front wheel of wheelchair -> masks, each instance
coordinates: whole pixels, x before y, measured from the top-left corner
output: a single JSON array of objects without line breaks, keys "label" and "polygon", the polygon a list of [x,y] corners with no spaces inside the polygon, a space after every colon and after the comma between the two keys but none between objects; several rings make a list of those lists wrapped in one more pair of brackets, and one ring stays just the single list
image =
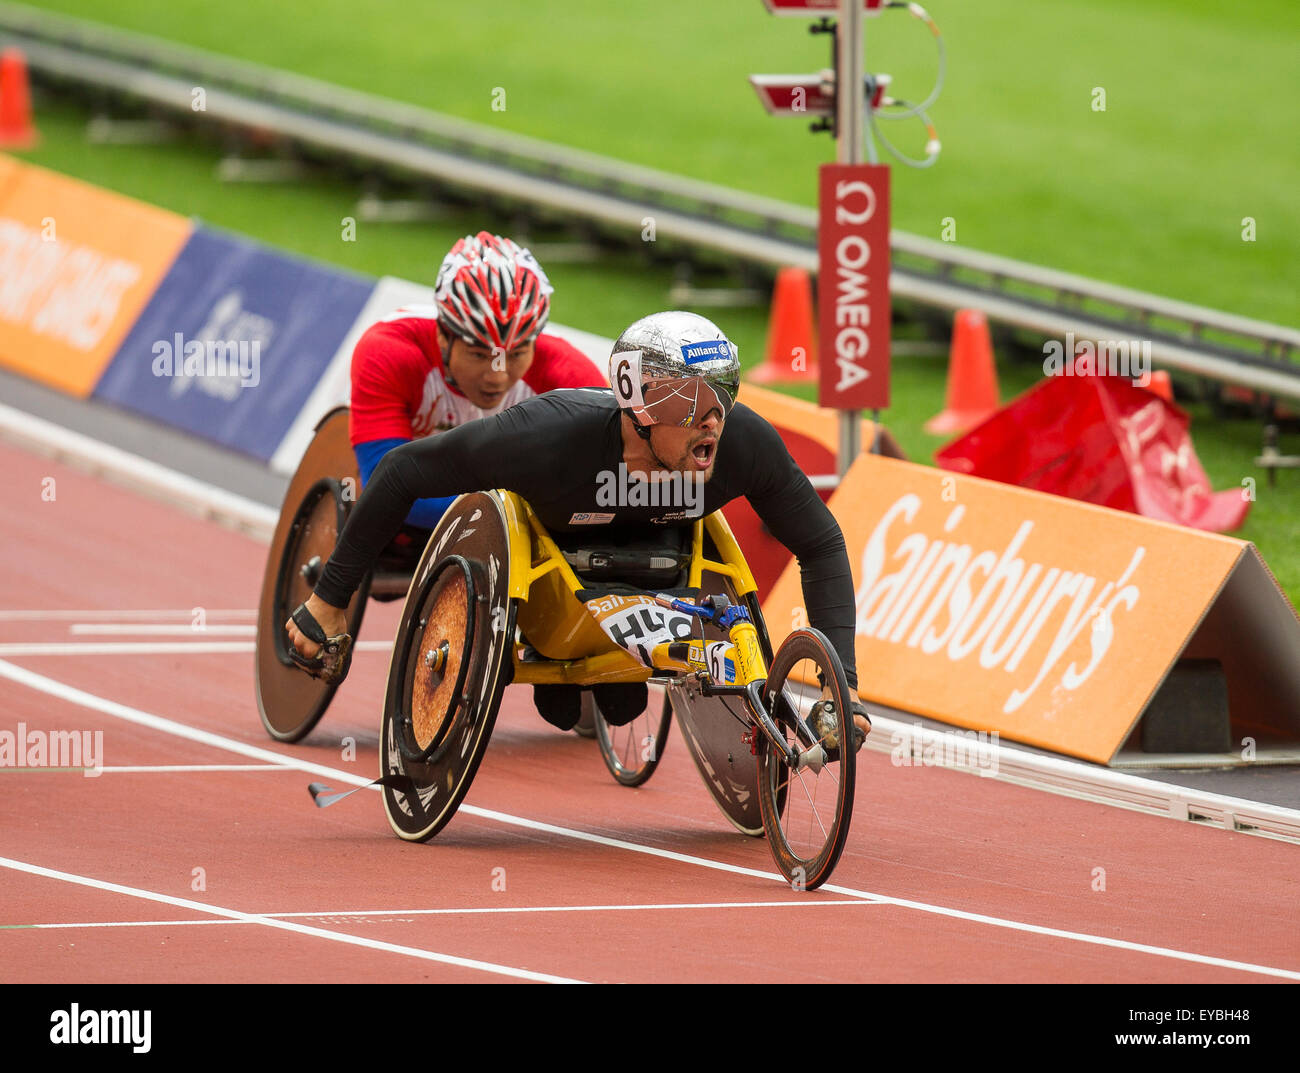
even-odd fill
[{"label": "front wheel of wheelchair", "polygon": [[764,691],[765,701],[786,742],[806,761],[793,765],[758,732],[758,780],[761,814],[771,850],[781,871],[796,889],[815,889],[827,880],[841,855],[849,830],[854,797],[856,763],[848,687],[840,659],[823,634],[810,628],[793,631],[774,656]]},{"label": "front wheel of wheelchair", "polygon": [[659,715],[653,715],[655,705],[652,698],[645,711],[624,726],[610,726],[595,704],[594,724],[603,760],[616,781],[625,786],[634,787],[645,783],[656,769],[668,737],[672,719],[672,707],[666,692]]},{"label": "front wheel of wheelchair", "polygon": [[384,807],[393,831],[404,840],[422,843],[437,834],[454,815],[469,789],[490,738],[504,689],[512,672],[509,643],[514,634],[516,602],[509,597],[507,528],[499,498],[493,493],[474,493],[455,500],[430,538],[410,585],[394,647],[386,691],[380,741]]}]

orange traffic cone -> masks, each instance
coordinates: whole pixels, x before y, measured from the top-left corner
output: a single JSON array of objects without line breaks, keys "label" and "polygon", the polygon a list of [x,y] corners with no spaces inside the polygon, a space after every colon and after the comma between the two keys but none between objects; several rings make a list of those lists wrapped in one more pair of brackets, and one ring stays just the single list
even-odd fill
[{"label": "orange traffic cone", "polygon": [[779,270],[774,290],[765,362],[749,373],[746,379],[756,383],[817,381],[818,375],[815,341],[811,282],[807,270],[790,267]]},{"label": "orange traffic cone", "polygon": [[1170,375],[1165,370],[1151,372],[1146,383],[1140,385],[1164,399],[1168,402],[1173,403],[1174,399]]},{"label": "orange traffic cone", "polygon": [[964,432],[994,413],[999,408],[999,393],[989,330],[984,314],[976,310],[959,310],[955,317],[946,392],[945,409],[924,425],[924,431],[932,435],[945,435]]},{"label": "orange traffic cone", "polygon": [[0,53],[0,149],[29,149],[35,146],[38,140],[38,135],[32,121],[29,87],[25,58],[19,49],[10,47]]}]

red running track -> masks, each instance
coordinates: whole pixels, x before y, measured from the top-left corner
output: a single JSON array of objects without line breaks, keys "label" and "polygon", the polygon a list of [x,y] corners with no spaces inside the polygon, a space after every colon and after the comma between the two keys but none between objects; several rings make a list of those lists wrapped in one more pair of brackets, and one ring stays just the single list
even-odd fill
[{"label": "red running track", "polygon": [[[318,730],[297,747],[272,743],[259,724],[252,686],[252,624],[265,551],[260,543],[49,461],[0,445],[8,508],[0,522],[0,681],[5,702],[0,731],[102,731],[102,773],[0,769],[0,978],[7,982],[221,982],[585,980],[624,981],[1262,982],[1300,979],[1300,931],[1294,923],[1299,858],[1295,846],[1051,795],[938,768],[892,767],[887,754],[863,751],[852,835],[831,884],[816,893],[794,893],[779,878],[764,842],[737,835],[715,809],[674,731],[657,774],[641,789],[622,789],[606,774],[595,743],[552,730],[533,712],[527,687],[510,687],[485,761],[461,812],[432,843],[407,845],[390,833],[377,793],[367,790],[324,812],[311,806],[307,781],[347,788],[373,778],[386,653],[364,650]],[[395,627],[397,606],[371,605],[361,641],[388,641]],[[193,608],[204,608],[207,631],[192,630]]]}]

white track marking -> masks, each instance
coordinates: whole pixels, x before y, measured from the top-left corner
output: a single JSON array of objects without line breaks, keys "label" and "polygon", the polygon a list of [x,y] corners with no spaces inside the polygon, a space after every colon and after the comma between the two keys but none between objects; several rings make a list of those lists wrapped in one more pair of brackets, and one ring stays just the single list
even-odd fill
[{"label": "white track marking", "polygon": [[295,766],[283,764],[249,764],[245,765],[231,764],[227,765],[215,764],[195,764],[191,765],[146,765],[124,766],[104,766],[96,770],[105,773],[170,773],[193,772],[246,772],[269,771],[297,771]]},{"label": "white track marking", "polygon": [[[246,641],[141,642],[105,642],[60,642],[0,643],[0,657],[116,655],[209,654],[226,653],[254,653],[255,643]],[[392,641],[359,641],[354,646],[354,651],[376,651],[391,652]]]},{"label": "white track marking", "polygon": [[[879,904],[858,899],[819,900],[694,903],[654,903],[634,905],[602,905],[423,909],[405,910],[327,911],[262,913],[257,916],[279,919],[302,918],[375,917],[405,918],[413,916],[590,912],[614,911],[730,909],[759,908],[819,908],[843,906],[868,906]],[[101,928],[112,927],[184,926],[245,923],[237,920],[187,920],[180,920],[19,924],[0,925],[0,930]]]},{"label": "white track marking", "polygon": [[253,652],[254,644],[244,641],[214,642],[79,642],[11,643],[0,644],[0,657],[115,655],[135,655],[241,653]]},{"label": "white track marking", "polygon": [[141,927],[165,926],[169,927],[186,926],[232,925],[254,923],[248,920],[222,919],[136,921],[118,921],[59,923],[17,924],[0,925],[0,930],[53,930],[92,928]]},{"label": "white track marking", "polygon": [[307,773],[320,775],[353,785],[364,786],[371,782],[371,778],[324,765],[301,760],[293,756],[232,739],[105,699],[4,661],[0,659],[0,676],[77,705],[179,737],[275,765],[290,766]]},{"label": "white track marking", "polygon": [[557,983],[580,983],[584,981],[542,973],[395,944],[249,913],[60,871],[0,856],[0,866],[33,875],[200,912],[236,921],[255,924],[332,941],[531,981]]},{"label": "white track marking", "polygon": [[[1036,934],[1180,960],[1292,980],[1300,981],[1300,971],[1290,970],[1198,954],[1145,944],[1019,922],[878,894],[877,899],[882,903],[948,917]],[[833,893],[854,894],[852,890],[827,883],[819,889]]]},{"label": "white track marking", "polygon": [[[827,883],[818,890],[884,903],[928,913],[1015,930],[1175,959],[1296,980],[1300,980],[1300,972],[1197,954],[1189,952],[1031,924],[902,899]],[[600,836],[463,804],[460,811],[527,829],[548,832],[682,862],[757,877],[774,879],[786,884],[783,876]]]},{"label": "white track marking", "polygon": [[458,915],[619,911],[763,908],[815,908],[839,906],[870,906],[882,903],[855,898],[839,899],[814,898],[786,901],[712,902],[702,903],[656,903],[604,905],[437,908],[433,909],[295,912],[268,913],[263,915],[279,918],[354,916],[358,917],[377,916]]},{"label": "white track marking", "polygon": [[[192,727],[90,694],[65,684],[0,660],[0,676],[53,696],[171,734],[273,763],[291,764],[308,773],[319,774],[350,785],[365,786],[371,781],[366,777],[278,753]],[[872,893],[826,883],[822,891],[996,927],[1177,960],[1300,981],[1300,972],[1088,934],[1041,926]],[[778,874],[666,850],[463,804],[458,811],[505,824],[697,866],[786,884],[786,880]]]},{"label": "white track marking", "polygon": [[256,624],[208,624],[201,626],[185,624],[139,623],[72,623],[68,629],[71,635],[115,635],[152,634],[201,636],[205,635],[256,636]]},{"label": "white track marking", "polygon": [[[96,609],[74,610],[0,610],[0,621],[60,621],[74,619],[103,619],[114,620],[138,618],[179,618],[188,621],[193,619],[195,610],[165,609]],[[256,609],[214,609],[202,608],[204,615],[209,618],[222,617],[255,618],[257,614]]]}]

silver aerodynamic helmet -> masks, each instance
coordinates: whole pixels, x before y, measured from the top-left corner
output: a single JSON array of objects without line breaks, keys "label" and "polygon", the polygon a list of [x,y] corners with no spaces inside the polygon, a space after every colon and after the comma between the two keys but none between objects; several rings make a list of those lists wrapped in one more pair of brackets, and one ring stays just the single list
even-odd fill
[{"label": "silver aerodynamic helmet", "polygon": [[669,311],[649,315],[632,324],[620,335],[612,350],[609,366],[610,380],[620,407],[631,415],[639,432],[646,436],[653,425],[696,427],[716,408],[725,420],[735,403],[741,379],[737,348],[709,319],[686,311]]}]

